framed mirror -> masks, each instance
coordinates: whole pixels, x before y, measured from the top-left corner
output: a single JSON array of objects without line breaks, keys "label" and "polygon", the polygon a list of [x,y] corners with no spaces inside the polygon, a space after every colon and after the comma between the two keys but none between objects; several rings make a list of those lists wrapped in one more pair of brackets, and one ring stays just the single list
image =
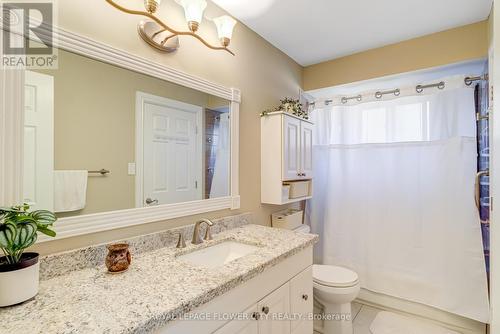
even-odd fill
[{"label": "framed mirror", "polygon": [[238,175],[239,92],[149,61],[74,34],[54,29],[59,41],[57,69],[11,70],[9,75],[14,95],[6,96],[16,108],[2,108],[4,119],[15,118],[14,112],[21,111],[12,133],[1,135],[14,145],[9,150],[18,149],[17,163],[24,167],[20,170],[11,168],[16,161],[1,161],[0,166],[3,175],[10,172],[15,181],[4,189],[4,198],[11,197],[15,203],[28,203],[34,209],[47,209],[55,212],[60,219],[57,226],[58,238],[61,238],[218,210],[239,208]]}]

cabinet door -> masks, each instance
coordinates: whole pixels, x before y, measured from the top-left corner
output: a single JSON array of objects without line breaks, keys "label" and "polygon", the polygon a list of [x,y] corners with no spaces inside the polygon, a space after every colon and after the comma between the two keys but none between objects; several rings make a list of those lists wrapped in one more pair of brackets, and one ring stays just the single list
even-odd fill
[{"label": "cabinet door", "polygon": [[259,322],[259,334],[290,334],[290,322],[289,318],[290,312],[290,284],[288,282],[267,296],[258,303],[258,310],[261,314]]},{"label": "cabinet door", "polygon": [[237,318],[231,321],[215,332],[215,334],[258,334],[258,320],[260,316],[258,312],[257,305],[255,304],[249,308],[242,313],[242,319]]},{"label": "cabinet door", "polygon": [[312,315],[313,309],[313,288],[312,265],[293,278],[290,282],[290,302],[291,314],[300,315],[300,319],[292,321],[291,328],[293,334],[309,334],[313,332],[313,322],[310,316]]},{"label": "cabinet door", "polygon": [[283,180],[292,180],[300,178],[300,130],[300,125],[301,121],[295,118],[283,114],[283,146],[282,150],[283,154]]},{"label": "cabinet door", "polygon": [[307,122],[301,122],[300,129],[300,171],[302,178],[309,179],[313,177],[313,166],[312,145],[313,129],[313,125]]}]

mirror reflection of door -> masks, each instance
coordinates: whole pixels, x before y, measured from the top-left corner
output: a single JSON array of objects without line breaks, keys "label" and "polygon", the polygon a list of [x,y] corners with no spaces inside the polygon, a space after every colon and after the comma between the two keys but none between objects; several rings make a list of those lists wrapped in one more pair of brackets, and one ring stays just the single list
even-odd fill
[{"label": "mirror reflection of door", "polygon": [[54,185],[53,181],[54,163],[54,86],[53,76],[29,71],[25,71],[25,104],[24,127],[24,165],[23,198],[24,202],[30,205],[32,209],[44,209],[53,210],[54,206]]},{"label": "mirror reflection of door", "polygon": [[144,102],[142,106],[143,120],[143,206],[167,204],[185,202],[202,199],[202,182],[201,125],[203,107],[193,105],[148,94],[138,93],[142,98]]}]

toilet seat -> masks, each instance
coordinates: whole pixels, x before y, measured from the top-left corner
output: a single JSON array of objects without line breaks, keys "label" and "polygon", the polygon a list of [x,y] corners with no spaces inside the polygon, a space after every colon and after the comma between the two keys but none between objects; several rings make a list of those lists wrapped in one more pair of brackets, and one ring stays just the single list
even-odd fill
[{"label": "toilet seat", "polygon": [[359,283],[358,279],[358,275],[353,271],[343,267],[328,265],[313,265],[313,279],[314,283],[329,287],[353,287]]}]

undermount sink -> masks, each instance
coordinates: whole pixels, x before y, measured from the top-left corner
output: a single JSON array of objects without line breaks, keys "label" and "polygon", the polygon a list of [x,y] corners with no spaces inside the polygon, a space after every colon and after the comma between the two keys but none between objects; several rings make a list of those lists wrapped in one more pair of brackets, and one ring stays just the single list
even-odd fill
[{"label": "undermount sink", "polygon": [[179,256],[178,258],[191,264],[211,268],[215,268],[229,263],[230,262],[256,251],[260,247],[241,243],[234,241],[225,241],[190,253]]}]

